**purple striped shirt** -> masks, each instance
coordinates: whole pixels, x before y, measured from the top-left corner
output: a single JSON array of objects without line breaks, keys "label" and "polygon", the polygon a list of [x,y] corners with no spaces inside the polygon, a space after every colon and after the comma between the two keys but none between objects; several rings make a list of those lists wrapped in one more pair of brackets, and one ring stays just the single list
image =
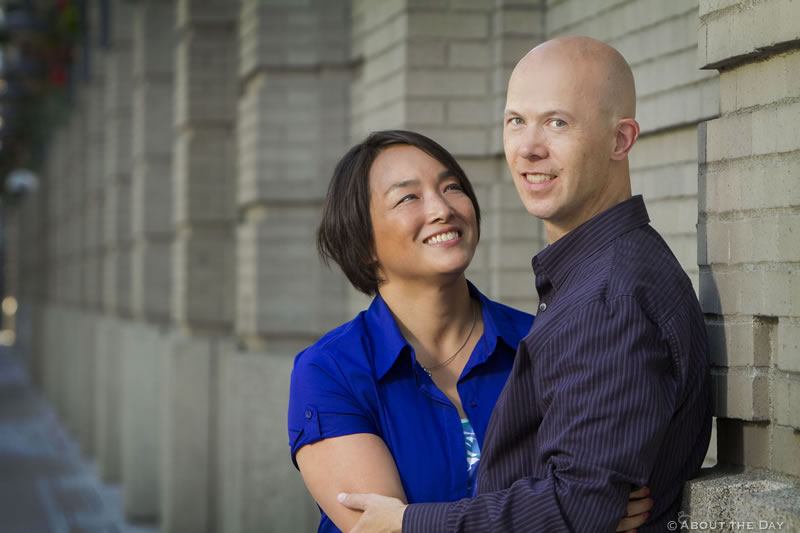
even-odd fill
[{"label": "purple striped shirt", "polygon": [[666,522],[676,519],[682,486],[702,465],[710,437],[712,413],[706,328],[701,310],[690,281],[664,241],[651,226],[642,198],[638,195],[599,214],[543,250],[532,260],[541,307],[533,328],[520,345],[512,372],[493,412],[482,453],[477,498],[454,502],[409,505],[404,515],[403,532],[529,532],[540,531],[613,532],[625,512],[630,490],[647,485],[656,503],[640,532],[666,531]]}]

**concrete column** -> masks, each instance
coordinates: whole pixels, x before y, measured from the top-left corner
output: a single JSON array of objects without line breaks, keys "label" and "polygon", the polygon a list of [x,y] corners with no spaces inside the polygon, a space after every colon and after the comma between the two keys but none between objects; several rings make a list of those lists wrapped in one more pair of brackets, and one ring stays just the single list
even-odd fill
[{"label": "concrete column", "polygon": [[135,321],[123,332],[121,348],[121,422],[122,454],[121,459],[124,507],[126,515],[139,521],[156,521],[160,511],[160,494],[161,364],[169,346],[167,328],[170,324],[171,256],[174,235],[171,168],[174,139],[173,117],[174,99],[175,3],[170,1],[141,0],[133,6],[132,33],[133,48],[131,221],[133,238],[131,307]]},{"label": "concrete column", "polygon": [[43,249],[46,242],[42,228],[44,216],[43,203],[46,192],[40,179],[39,187],[36,191],[26,194],[17,210],[18,229],[17,248],[18,262],[13,268],[17,271],[13,274],[17,279],[17,290],[13,295],[17,298],[18,306],[14,319],[14,324],[16,331],[15,350],[22,358],[23,363],[32,380],[41,388],[42,369],[40,363],[41,349],[41,334],[34,335],[34,330],[38,332],[42,301],[41,293],[44,275]]},{"label": "concrete column", "polygon": [[217,449],[218,397],[216,384],[221,347],[230,341],[233,323],[235,256],[234,242],[235,204],[235,140],[237,3],[226,0],[179,0],[177,7],[176,26],[178,37],[175,59],[175,129],[173,175],[173,217],[176,227],[172,259],[172,318],[180,330],[163,362],[164,423],[161,436],[162,453],[161,506],[163,530],[167,532],[209,532],[217,529],[218,455]]},{"label": "concrete column", "polygon": [[131,212],[132,132],[131,112],[132,102],[132,4],[125,2],[112,2],[108,6],[110,26],[108,47],[104,55],[103,77],[105,138],[103,143],[104,163],[103,169],[104,187],[101,219],[104,223],[102,268],[103,274],[102,301],[104,316],[98,320],[95,347],[96,400],[95,404],[97,453],[101,476],[108,481],[119,481],[121,474],[121,451],[124,444],[121,438],[122,342],[126,319],[131,317],[131,260],[132,238]]},{"label": "concrete column", "polygon": [[110,9],[111,25],[111,44],[105,59],[105,111],[106,115],[105,162],[106,189],[105,202],[105,243],[106,247],[105,268],[104,306],[107,313],[120,317],[130,317],[132,310],[131,303],[131,251],[132,247],[131,186],[132,164],[132,89],[133,85],[132,68],[132,26],[133,6],[127,2],[112,3]]},{"label": "concrete column", "polygon": [[104,227],[106,182],[105,167],[105,143],[106,136],[105,103],[106,96],[105,85],[105,53],[94,36],[89,50],[90,64],[89,78],[81,89],[83,99],[86,103],[83,108],[84,115],[86,152],[85,161],[85,238],[86,262],[83,287],[84,291],[83,299],[86,307],[96,314],[102,312],[104,304],[104,266],[105,246]]},{"label": "concrete column", "polygon": [[[232,532],[259,531],[267,524],[277,531],[313,530],[320,516],[287,455],[285,432],[289,377],[293,356],[325,331],[347,320],[347,284],[340,273],[323,268],[316,256],[315,233],[328,181],[336,161],[349,146],[349,91],[352,75],[349,47],[350,2],[346,0],[315,0],[301,4],[280,4],[244,0],[240,12],[239,75],[242,91],[237,112],[238,202],[241,222],[237,229],[236,332],[242,352],[227,354],[221,361],[220,395],[222,399],[219,441],[222,466],[219,528]],[[267,406],[256,414],[255,405]]]},{"label": "concrete column", "polygon": [[[97,327],[102,307],[103,270],[104,254],[103,223],[105,184],[104,164],[105,114],[105,57],[96,34],[97,20],[91,20],[89,26],[94,29],[86,43],[87,49],[76,55],[89,63],[76,70],[85,72],[87,78],[81,79],[76,98],[79,104],[72,111],[74,118],[80,120],[81,129],[73,133],[81,146],[83,187],[81,192],[80,219],[82,235],[80,274],[81,278],[80,311],[74,311],[69,314],[78,321],[72,329],[75,333],[77,358],[81,361],[79,373],[81,377],[76,393],[80,398],[84,418],[91,422],[81,437],[82,450],[96,458],[100,472],[104,474],[108,471],[106,460],[108,454],[101,454],[98,436],[103,426],[98,423],[98,404],[105,406],[105,396],[102,392],[106,385],[102,376],[97,377],[97,336],[103,334]],[[96,3],[90,10],[94,17],[98,16]]]},{"label": "concrete column", "polygon": [[89,454],[93,453],[94,367],[92,346],[93,330],[85,312],[84,286],[87,260],[86,245],[87,182],[86,177],[86,129],[84,108],[89,104],[82,89],[76,91],[74,111],[70,114],[64,132],[67,136],[66,147],[67,167],[63,169],[64,174],[61,178],[65,184],[64,194],[61,198],[66,210],[64,222],[64,275],[65,291],[63,304],[54,307],[55,319],[63,329],[64,335],[61,339],[61,349],[58,355],[64,363],[61,379],[66,389],[67,402],[64,419],[81,444],[83,451]]},{"label": "concrete column", "polygon": [[[767,2],[700,2],[699,61],[703,68],[720,70],[720,117],[703,124],[699,130],[700,172],[699,190],[700,208],[699,229],[700,297],[707,319],[711,339],[719,463],[761,469],[772,486],[768,498],[740,475],[697,483],[691,492],[698,499],[707,498],[733,519],[743,516],[785,519],[784,530],[800,528],[800,514],[795,504],[800,496],[800,484],[781,475],[800,476],[800,417],[796,406],[800,391],[800,293],[796,265],[800,258],[800,183],[797,178],[797,155],[800,151],[800,103],[800,28],[795,22],[800,16],[800,4],[786,0]],[[714,500],[720,487],[728,489],[721,503]]]},{"label": "concrete column", "polygon": [[65,234],[65,217],[66,203],[58,201],[66,196],[65,187],[64,170],[67,166],[67,137],[62,127],[53,132],[51,142],[51,156],[44,171],[47,187],[44,230],[47,235],[47,246],[45,252],[45,260],[48,264],[44,295],[44,305],[42,309],[42,325],[43,341],[42,345],[43,365],[43,390],[48,399],[63,417],[66,403],[66,380],[62,379],[66,365],[63,357],[57,357],[56,346],[60,347],[63,341],[61,326],[54,317],[54,309],[57,304],[63,303],[65,286],[63,251],[67,240]]}]

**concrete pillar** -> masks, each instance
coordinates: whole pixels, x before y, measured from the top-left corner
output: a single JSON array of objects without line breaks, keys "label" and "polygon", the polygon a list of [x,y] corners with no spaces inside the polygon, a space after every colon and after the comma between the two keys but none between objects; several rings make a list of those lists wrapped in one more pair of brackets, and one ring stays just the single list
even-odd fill
[{"label": "concrete pillar", "polygon": [[96,400],[95,404],[97,453],[101,476],[108,481],[119,481],[121,474],[121,451],[124,443],[121,438],[122,337],[126,319],[131,317],[131,261],[132,239],[131,200],[132,148],[132,24],[133,6],[128,2],[108,3],[109,26],[108,47],[104,55],[103,77],[105,138],[103,145],[104,160],[103,173],[104,177],[103,212],[100,217],[104,225],[102,248],[103,273],[102,304],[104,315],[98,322],[95,343]]},{"label": "concrete pillar", "polygon": [[[800,421],[796,405],[800,392],[800,288],[795,267],[800,258],[800,183],[797,178],[797,154],[800,149],[800,103],[800,28],[795,22],[800,16],[800,4],[786,0],[764,2],[730,2],[724,7],[713,1],[700,1],[699,62],[703,68],[720,70],[720,116],[699,128],[700,173],[699,190],[700,208],[699,227],[700,299],[708,321],[713,361],[712,372],[718,436],[719,463],[766,469],[766,477],[776,483],[768,499],[753,495],[753,485],[743,484],[740,475],[714,482],[729,489],[728,496],[722,503],[731,517],[752,513],[753,508],[767,507],[754,517],[786,516],[785,530],[800,528],[800,511],[786,503],[800,497],[800,484],[781,478],[785,474],[800,476]],[[701,481],[692,491],[702,495],[705,487]]]},{"label": "concrete pillar", "polygon": [[[104,227],[106,182],[105,165],[106,124],[105,117],[105,102],[106,98],[105,83],[105,50],[101,48],[96,35],[91,39],[88,54],[90,58],[89,77],[85,84],[81,87],[82,97],[86,103],[83,108],[85,131],[85,218],[85,252],[86,262],[83,286],[85,307],[95,313],[102,313],[104,305],[104,268],[105,245]],[[96,2],[89,5],[96,7]],[[100,21],[89,21],[96,24]]]},{"label": "concrete pillar", "polygon": [[[285,431],[289,376],[294,355],[325,331],[346,320],[346,283],[341,273],[323,268],[316,256],[315,233],[329,176],[337,160],[349,146],[349,91],[352,75],[349,47],[350,2],[346,0],[314,0],[310,2],[278,4],[244,0],[240,14],[239,77],[243,92],[239,100],[237,130],[239,182],[237,199],[242,220],[237,229],[236,332],[242,352],[228,354],[221,360],[221,410],[220,433],[221,472],[220,529],[236,533],[263,530],[265,524],[277,531],[313,530],[320,516],[287,455]],[[270,406],[255,414],[254,405]]]},{"label": "concrete pillar", "polygon": [[104,307],[106,312],[119,317],[131,317],[131,287],[132,218],[131,213],[132,133],[132,26],[133,6],[127,2],[115,2],[110,6],[111,28],[111,43],[105,57],[105,121],[106,125],[105,150],[105,169],[106,185],[104,221],[105,225],[105,268]]},{"label": "concrete pillar", "polygon": [[64,175],[60,177],[64,182],[66,187],[60,200],[65,206],[64,232],[66,239],[64,243],[64,275],[65,291],[63,304],[55,307],[56,319],[62,325],[65,336],[61,339],[62,347],[58,356],[65,362],[61,379],[65,386],[67,395],[66,421],[82,446],[82,450],[89,455],[93,452],[94,438],[93,418],[94,404],[94,365],[91,339],[93,328],[86,318],[84,287],[87,261],[86,244],[87,192],[86,165],[87,146],[86,139],[85,107],[90,104],[85,98],[85,94],[79,87],[76,91],[74,112],[70,114],[64,132],[67,136],[66,147],[67,167],[63,169]]},{"label": "concrete pillar", "polygon": [[54,349],[61,346],[63,342],[61,326],[54,317],[54,310],[57,304],[63,304],[65,287],[64,264],[64,250],[67,239],[65,233],[65,219],[66,203],[61,200],[66,196],[64,172],[68,165],[67,156],[67,138],[62,126],[53,132],[51,142],[51,156],[44,171],[47,187],[44,230],[47,236],[46,241],[45,260],[48,265],[46,282],[45,282],[42,331],[43,335],[42,350],[43,362],[43,390],[48,399],[62,416],[65,416],[66,394],[66,380],[62,379],[68,363]]},{"label": "concrete pillar", "polygon": [[178,37],[175,59],[175,129],[173,175],[173,217],[176,227],[172,259],[171,317],[180,330],[163,362],[164,423],[162,430],[161,524],[164,531],[201,533],[216,531],[218,458],[217,451],[218,396],[216,384],[221,346],[229,342],[233,324],[235,196],[235,143],[237,3],[226,0],[179,0],[177,7],[176,26]]},{"label": "concrete pillar", "polygon": [[131,274],[131,307],[135,321],[123,332],[121,348],[121,417],[123,502],[126,515],[139,521],[156,521],[160,510],[160,497],[161,361],[169,347],[167,328],[170,324],[171,256],[174,235],[171,168],[174,139],[173,119],[174,97],[175,3],[170,1],[142,0],[133,5],[132,32],[133,46],[131,219],[133,240]]},{"label": "concrete pillar", "polygon": [[83,449],[87,454],[95,457],[100,471],[104,475],[108,473],[107,454],[98,453],[100,449],[106,450],[98,438],[104,426],[98,423],[98,404],[106,409],[106,395],[102,393],[106,386],[104,376],[97,376],[97,338],[104,333],[98,327],[98,320],[103,307],[103,267],[105,251],[103,231],[104,202],[106,185],[104,144],[105,138],[105,53],[101,47],[97,33],[99,15],[97,3],[92,3],[89,11],[95,19],[89,21],[90,36],[85,42],[86,50],[77,55],[87,62],[78,69],[84,73],[85,79],[81,79],[77,95],[80,104],[73,110],[73,114],[79,116],[82,124],[81,132],[76,132],[82,145],[82,173],[83,178],[82,203],[80,209],[83,238],[82,242],[81,283],[81,312],[76,315],[80,320],[75,329],[78,339],[78,350],[81,361],[83,381],[79,392],[82,396],[84,416],[91,420],[90,433],[81,439]]}]

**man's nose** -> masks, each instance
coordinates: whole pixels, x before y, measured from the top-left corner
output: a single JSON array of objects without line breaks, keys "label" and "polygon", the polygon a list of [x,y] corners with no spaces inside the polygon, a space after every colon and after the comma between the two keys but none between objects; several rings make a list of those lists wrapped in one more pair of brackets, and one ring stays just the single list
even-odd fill
[{"label": "man's nose", "polygon": [[520,144],[520,153],[523,157],[531,159],[541,159],[547,157],[548,151],[545,137],[541,129],[533,127],[534,128],[527,128],[525,132],[521,134]]}]

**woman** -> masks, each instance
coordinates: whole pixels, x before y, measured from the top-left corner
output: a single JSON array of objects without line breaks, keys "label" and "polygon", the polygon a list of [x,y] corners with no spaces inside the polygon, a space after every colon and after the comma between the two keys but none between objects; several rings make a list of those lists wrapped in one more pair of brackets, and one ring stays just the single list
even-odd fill
[{"label": "woman", "polygon": [[[464,172],[452,156],[434,141],[410,131],[375,132],[348,152],[337,165],[328,192],[318,235],[318,247],[323,257],[337,262],[356,289],[375,297],[368,310],[330,332],[297,356],[292,377],[289,411],[289,435],[293,459],[322,512],[319,531],[349,530],[361,515],[337,503],[338,492],[372,492],[396,497],[407,502],[450,501],[474,495],[480,452],[491,412],[513,363],[517,345],[529,330],[534,317],[487,299],[464,276],[479,240],[480,212],[476,196]],[[628,514],[643,513],[652,505],[650,499],[630,502]],[[644,523],[643,514],[621,521],[623,531]],[[631,497],[643,497],[646,492],[636,492]]]}]

